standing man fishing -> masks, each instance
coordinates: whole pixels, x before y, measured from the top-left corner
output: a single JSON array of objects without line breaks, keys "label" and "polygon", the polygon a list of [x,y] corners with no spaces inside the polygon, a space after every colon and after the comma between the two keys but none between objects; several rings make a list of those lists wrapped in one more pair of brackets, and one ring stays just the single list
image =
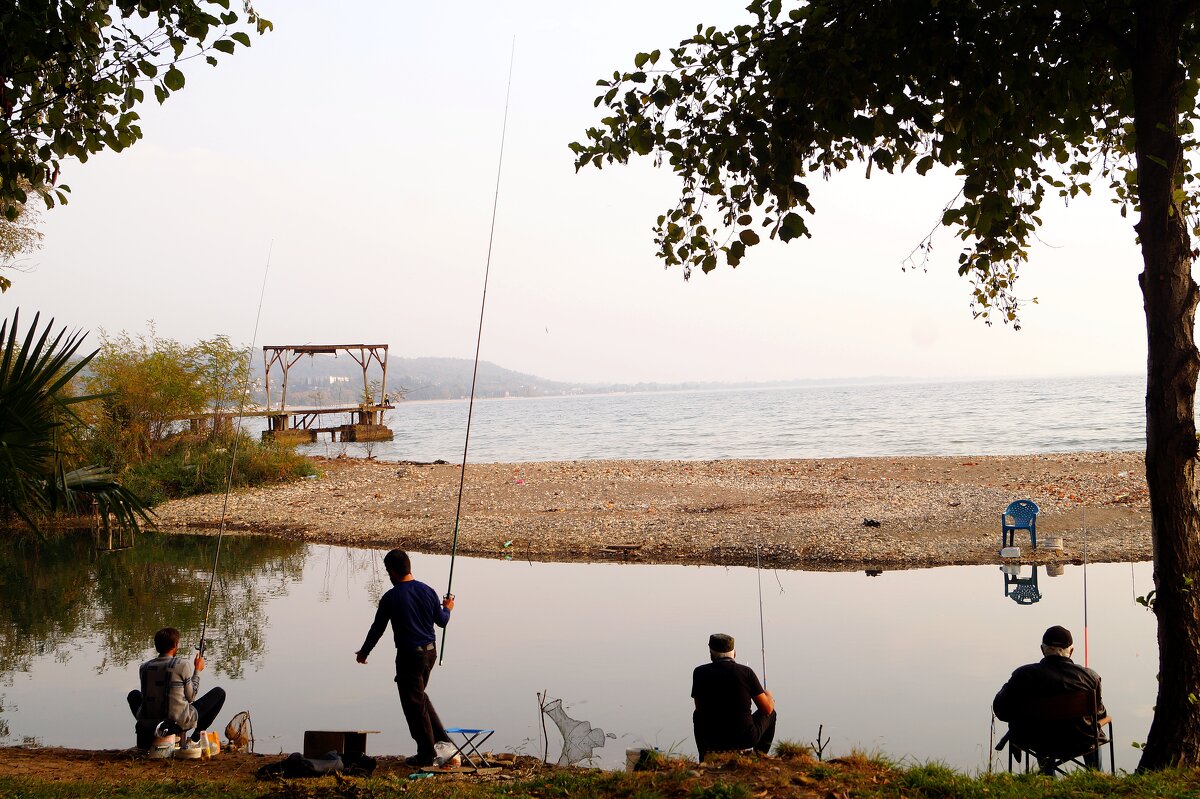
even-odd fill
[{"label": "standing man fishing", "polygon": [[427,585],[414,579],[408,554],[398,549],[393,549],[384,557],[383,562],[393,586],[381,599],[374,621],[361,648],[355,653],[358,664],[366,664],[368,655],[381,638],[387,625],[391,622],[396,648],[396,684],[409,730],[417,745],[417,755],[406,758],[408,766],[431,767],[435,761],[435,742],[448,741],[448,736],[426,692],[426,688],[436,657],[434,625],[446,628],[454,603],[453,595],[449,594],[439,602],[436,592]]}]

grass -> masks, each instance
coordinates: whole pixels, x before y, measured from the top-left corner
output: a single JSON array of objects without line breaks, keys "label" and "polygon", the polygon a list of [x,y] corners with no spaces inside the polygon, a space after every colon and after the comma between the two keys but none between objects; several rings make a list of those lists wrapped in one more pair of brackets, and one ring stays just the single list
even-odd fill
[{"label": "grass", "polygon": [[[150,504],[158,504],[167,500],[208,493],[220,493],[225,491],[233,449],[232,442],[212,439],[196,440],[181,438],[172,447],[148,461],[129,468],[122,476],[122,482],[136,494]],[[290,448],[270,443],[261,443],[244,434],[236,449],[236,465],[233,482],[234,488],[289,481],[317,474],[311,461]]]},{"label": "grass", "polygon": [[469,778],[436,778],[411,780],[401,773],[365,779],[324,778],[275,782],[162,780],[160,775],[123,771],[110,782],[66,782],[28,777],[0,777],[0,796],[18,799],[64,799],[76,797],[98,797],[102,799],[244,799],[458,799],[550,799],[588,797],[599,799],[758,799],[762,797],[792,797],[796,799],[1098,799],[1185,799],[1200,795],[1200,770],[1176,770],[1144,774],[1115,776],[1083,771],[1055,780],[1039,775],[987,775],[971,777],[934,763],[899,769],[877,756],[852,755],[822,763],[799,759],[735,757],[705,766],[683,759],[667,759],[656,770],[631,773],[576,769],[545,771],[528,778],[493,781]]}]

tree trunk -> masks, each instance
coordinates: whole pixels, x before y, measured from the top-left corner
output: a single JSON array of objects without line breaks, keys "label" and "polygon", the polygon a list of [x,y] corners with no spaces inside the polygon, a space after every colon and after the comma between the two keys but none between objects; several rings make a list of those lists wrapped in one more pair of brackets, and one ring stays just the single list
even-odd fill
[{"label": "tree trunk", "polygon": [[1175,2],[1143,0],[1137,4],[1137,33],[1133,72],[1140,220],[1137,224],[1144,264],[1140,282],[1144,298],[1148,339],[1146,467],[1152,518],[1155,594],[1153,606],[1157,620],[1160,670],[1155,714],[1138,770],[1200,765],[1200,644],[1200,528],[1195,477],[1197,446],[1194,407],[1199,360],[1193,334],[1198,292],[1191,275],[1192,257],[1186,222],[1174,195],[1184,168],[1177,109],[1183,72],[1179,62],[1178,45],[1182,20]]}]

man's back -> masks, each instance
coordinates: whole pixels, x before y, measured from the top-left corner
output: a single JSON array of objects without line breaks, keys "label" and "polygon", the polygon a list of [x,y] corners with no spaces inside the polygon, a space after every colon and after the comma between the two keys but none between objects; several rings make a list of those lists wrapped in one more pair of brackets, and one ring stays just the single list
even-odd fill
[{"label": "man's back", "polygon": [[753,670],[729,658],[722,658],[695,668],[693,675],[692,693],[696,706],[693,718],[700,749],[711,751],[745,747],[741,742],[752,728],[751,703],[754,697],[762,694],[764,690]]},{"label": "man's back", "polygon": [[151,724],[169,718],[187,729],[196,724],[196,711],[190,704],[195,698],[198,681],[191,662],[178,656],[161,655],[142,664],[139,670],[142,696],[139,719]]},{"label": "man's back", "polygon": [[1095,690],[1097,697],[1098,710],[1102,717],[1105,713],[1100,695],[1101,680],[1097,673],[1073,662],[1068,656],[1048,655],[1039,662],[1026,665],[1015,670],[1009,680],[995,697],[993,709],[1000,720],[1009,722],[1014,740],[1037,750],[1062,755],[1072,754],[1091,742],[1093,730],[1090,718],[1067,719],[1051,722],[1030,720],[1029,713],[1036,710],[1039,701],[1054,696],[1086,690]]},{"label": "man's back", "polygon": [[435,591],[427,585],[414,579],[395,582],[392,588],[384,594],[380,601],[375,619],[368,633],[366,641],[361,651],[368,652],[375,646],[390,621],[392,628],[394,640],[398,652],[407,652],[419,647],[430,645],[435,641],[434,625],[445,626],[449,619],[449,611],[443,607]]}]

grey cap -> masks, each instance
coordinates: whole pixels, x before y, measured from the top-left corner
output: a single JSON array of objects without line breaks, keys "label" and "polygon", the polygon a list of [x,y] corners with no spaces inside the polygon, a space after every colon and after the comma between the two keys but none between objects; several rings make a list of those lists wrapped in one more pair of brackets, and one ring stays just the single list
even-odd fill
[{"label": "grey cap", "polygon": [[709,640],[709,649],[714,652],[721,653],[725,653],[732,652],[735,647],[735,640],[732,636],[721,633],[711,634]]}]

